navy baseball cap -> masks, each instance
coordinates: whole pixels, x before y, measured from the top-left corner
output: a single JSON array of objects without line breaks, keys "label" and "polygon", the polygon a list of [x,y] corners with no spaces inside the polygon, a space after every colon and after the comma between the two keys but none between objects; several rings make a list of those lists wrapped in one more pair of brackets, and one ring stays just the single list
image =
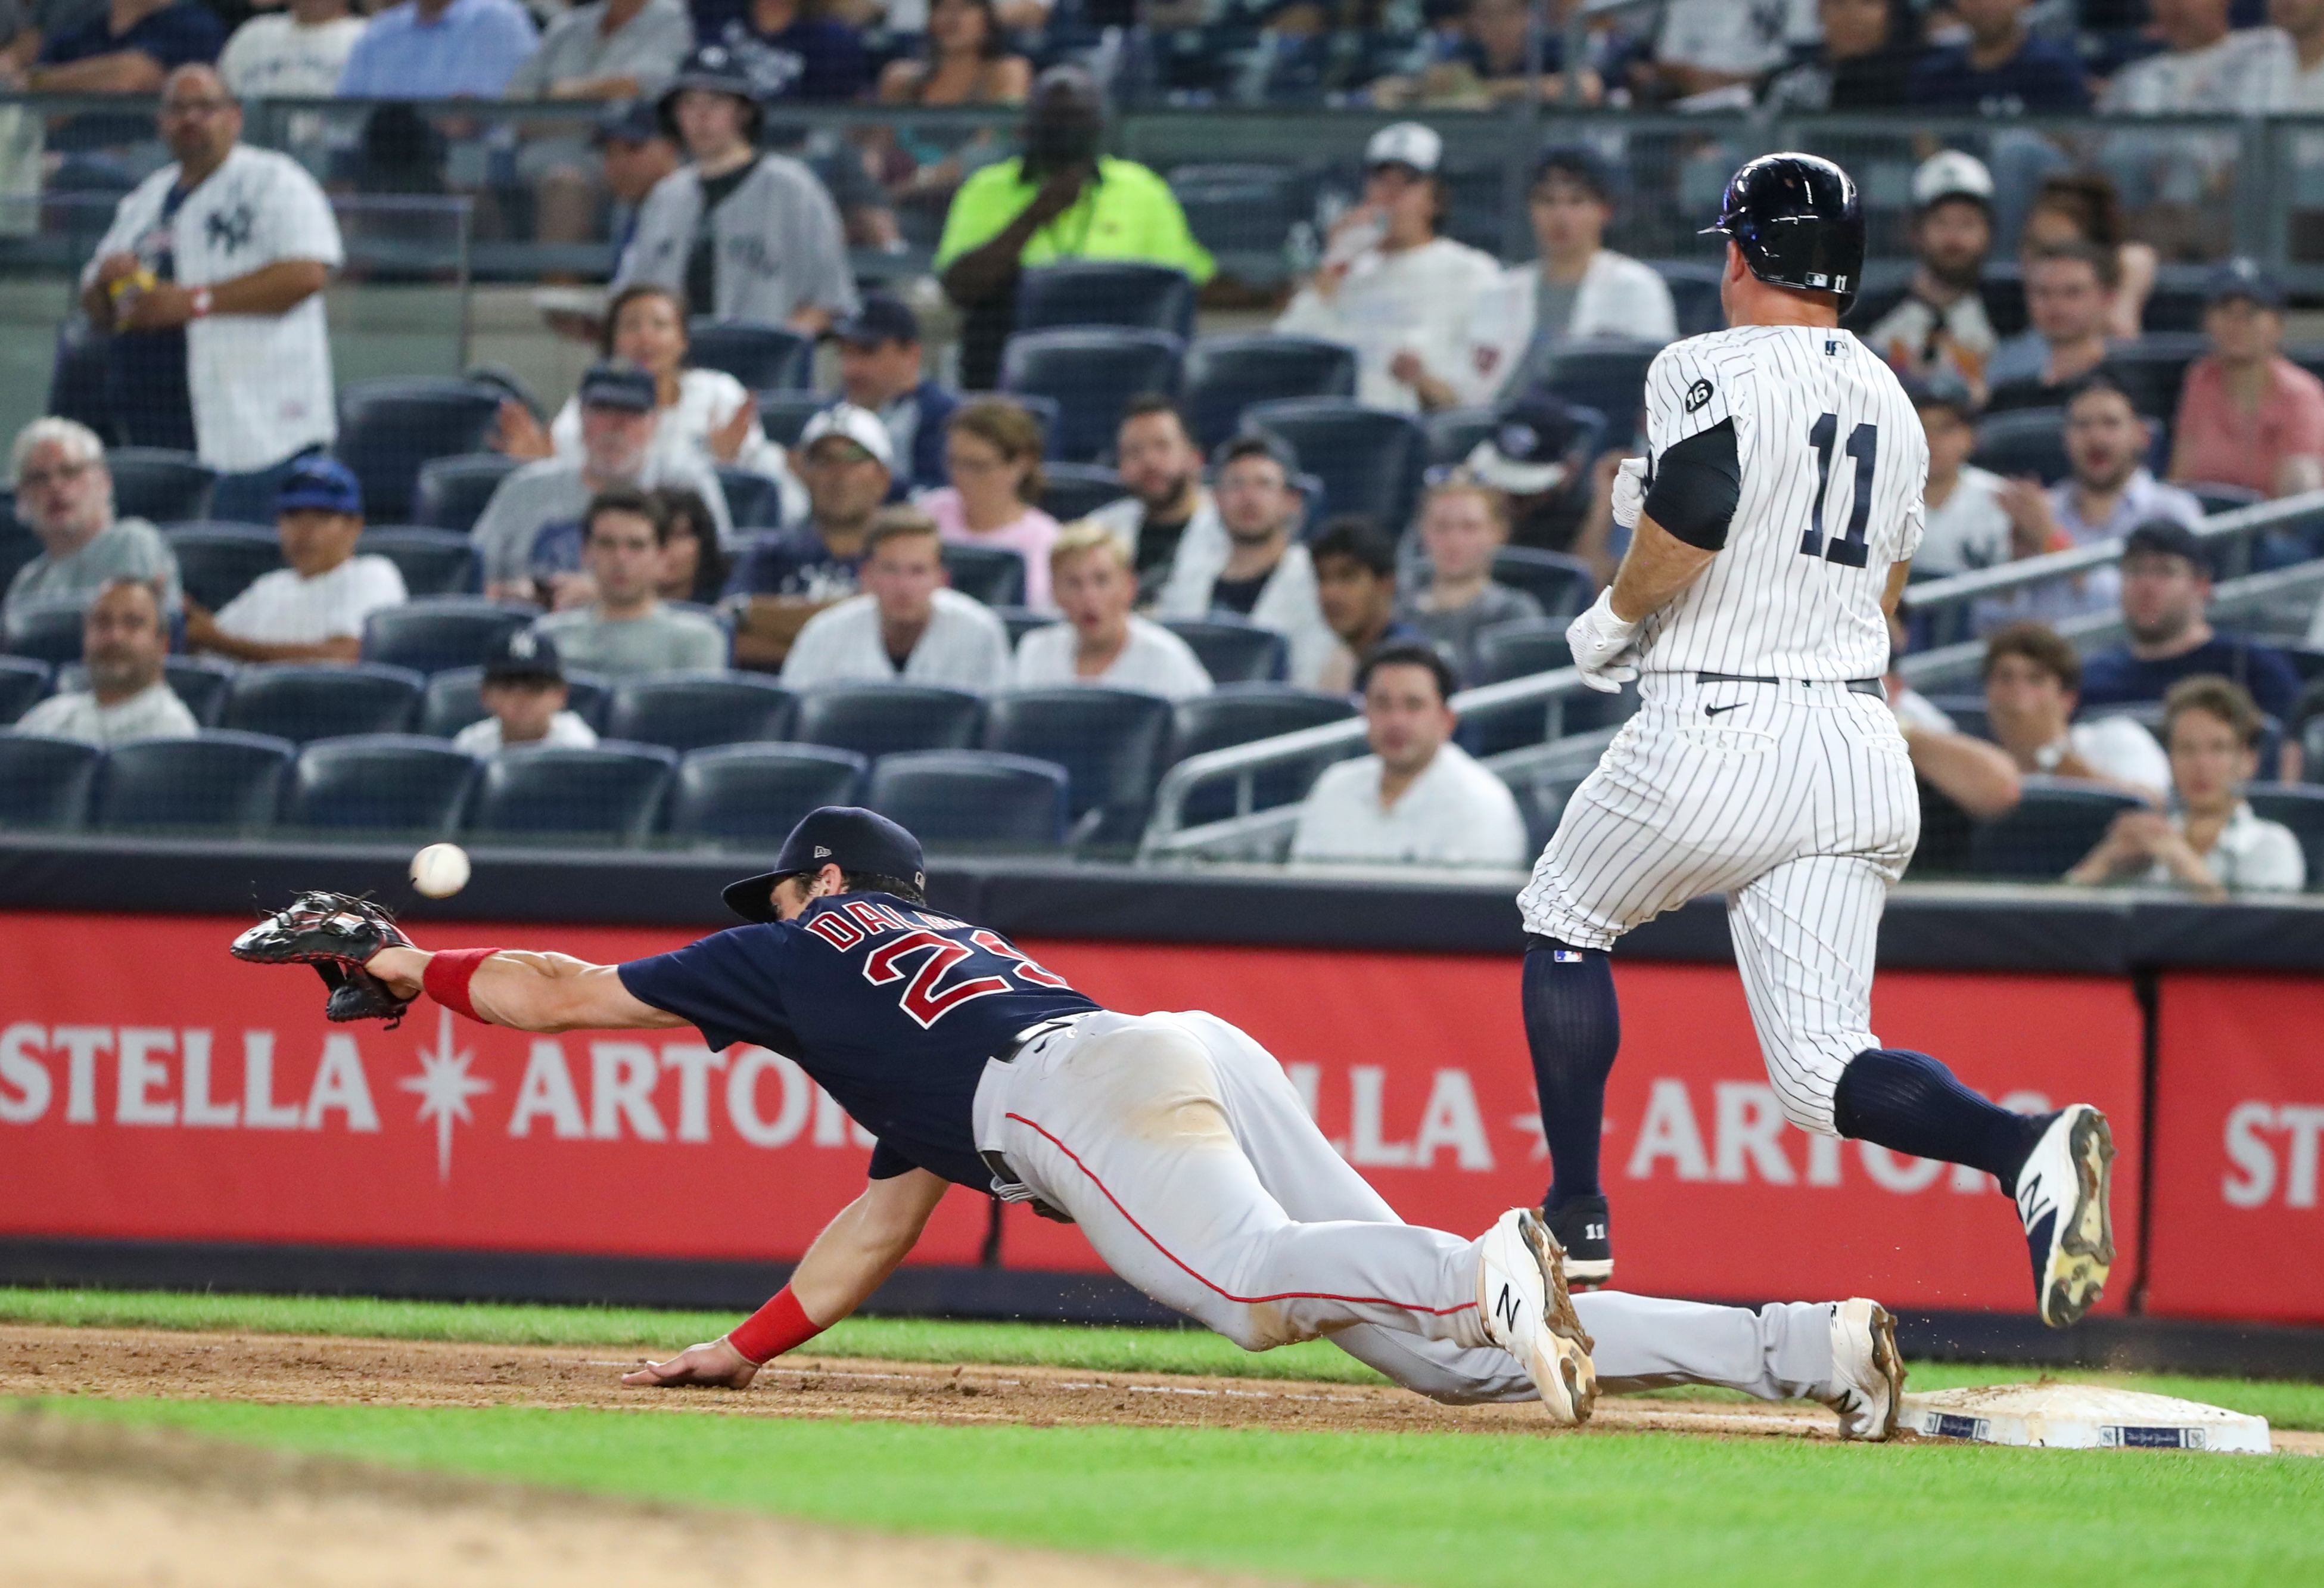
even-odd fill
[{"label": "navy baseball cap", "polygon": [[772,922],[779,919],[770,897],[772,887],[784,877],[819,870],[824,864],[837,864],[844,872],[877,874],[910,882],[915,888],[925,888],[925,863],[921,845],[906,828],[876,812],[856,807],[822,807],[804,817],[786,838],[773,870],[736,882],[724,889],[722,896],[729,909],[751,922]]},{"label": "navy baseball cap", "polygon": [[1222,442],[1214,450],[1211,460],[1213,469],[1222,469],[1231,463],[1246,457],[1264,456],[1277,462],[1287,477],[1295,478],[1300,474],[1300,463],[1296,450],[1286,439],[1273,432],[1261,429],[1250,429],[1239,432]]},{"label": "navy baseball cap", "polygon": [[1498,410],[1494,431],[1476,445],[1463,463],[1479,482],[1514,496],[1538,495],[1561,487],[1568,479],[1575,449],[1593,429],[1593,424],[1545,388],[1533,387]]},{"label": "navy baseball cap", "polygon": [[618,361],[607,361],[595,364],[585,374],[579,385],[578,399],[582,406],[597,406],[641,413],[653,411],[657,402],[656,380],[649,372],[632,364]]},{"label": "navy baseball cap", "polygon": [[2260,263],[2248,257],[2236,257],[2220,265],[2210,276],[2206,295],[2207,307],[2241,299],[2248,300],[2260,307],[2281,312],[2286,306],[2286,297],[2282,286]]},{"label": "navy baseball cap", "polygon": [[303,509],[317,510],[359,517],[364,513],[361,485],[350,468],[327,455],[317,454],[298,459],[284,476],[276,494],[275,507],[277,513]]},{"label": "navy baseball cap", "polygon": [[2198,571],[2208,576],[2213,571],[2210,557],[2201,540],[2186,525],[2175,520],[2158,518],[2141,522],[2125,537],[2123,559],[2142,553],[2175,556],[2189,561]]},{"label": "navy baseball cap", "polygon": [[1979,411],[1974,392],[1960,375],[1948,367],[1941,367],[1923,376],[1904,379],[1901,383],[1915,411],[1940,407],[1950,410],[1965,420],[1975,420]]},{"label": "navy baseball cap", "polygon": [[834,324],[828,335],[853,346],[874,346],[890,342],[917,345],[920,340],[920,328],[915,312],[900,299],[890,293],[875,292],[863,296],[858,313]]},{"label": "navy baseball cap", "polygon": [[564,681],[561,659],[552,637],[534,628],[513,630],[493,646],[483,662],[482,676],[484,682],[512,682],[521,680]]}]

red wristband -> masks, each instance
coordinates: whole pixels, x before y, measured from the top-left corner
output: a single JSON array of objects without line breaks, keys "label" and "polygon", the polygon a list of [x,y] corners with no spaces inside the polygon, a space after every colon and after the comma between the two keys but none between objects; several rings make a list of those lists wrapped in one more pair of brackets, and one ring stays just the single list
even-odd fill
[{"label": "red wristband", "polygon": [[478,1023],[490,1023],[476,1012],[470,1000],[469,986],[482,962],[502,950],[496,947],[439,951],[431,956],[422,976],[423,990],[438,1003]]},{"label": "red wristband", "polygon": [[759,1366],[823,1332],[823,1327],[811,1321],[788,1285],[725,1338],[752,1364]]}]

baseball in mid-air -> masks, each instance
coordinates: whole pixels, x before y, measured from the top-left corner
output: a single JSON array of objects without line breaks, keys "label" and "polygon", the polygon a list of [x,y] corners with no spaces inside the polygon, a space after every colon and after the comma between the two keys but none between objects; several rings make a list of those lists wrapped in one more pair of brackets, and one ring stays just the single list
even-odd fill
[{"label": "baseball in mid-air", "polygon": [[449,843],[436,843],[424,847],[414,855],[409,872],[415,890],[428,898],[444,899],[460,891],[470,879],[472,868],[469,857],[459,845]]}]

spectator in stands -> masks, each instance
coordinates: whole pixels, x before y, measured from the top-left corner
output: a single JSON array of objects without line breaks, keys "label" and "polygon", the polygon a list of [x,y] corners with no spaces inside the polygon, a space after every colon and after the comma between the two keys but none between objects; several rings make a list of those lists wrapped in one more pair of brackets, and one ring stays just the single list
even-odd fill
[{"label": "spectator in stands", "polygon": [[1523,817],[1506,784],[1451,741],[1458,721],[1447,703],[1455,688],[1452,669],[1435,651],[1424,643],[1384,647],[1367,658],[1357,683],[1362,696],[1370,755],[1331,765],[1318,779],[1301,807],[1291,848],[1293,861],[1361,861],[1441,866],[1522,868],[1534,854]]},{"label": "spectator in stands", "polygon": [[658,594],[668,600],[715,605],[725,589],[730,572],[730,560],[719,544],[715,516],[697,492],[667,487],[657,493],[669,529],[657,580]]},{"label": "spectator in stands", "polygon": [[1943,805],[1932,806],[1928,797],[1932,790],[1963,817],[1982,820],[2013,809],[2022,796],[2020,775],[2006,752],[1991,743],[1960,731],[1951,716],[1905,683],[1899,668],[1906,649],[1904,624],[1892,614],[1887,620],[1890,638],[1889,663],[1883,677],[1884,690],[1922,790],[1924,820],[1938,817]]},{"label": "spectator in stands", "polygon": [[160,586],[146,578],[115,577],[99,586],[83,615],[83,667],[88,688],[60,693],[34,705],[14,725],[16,733],[65,739],[106,747],[134,740],[193,738],[200,730],[193,715],[169,686],[163,671],[171,638]]},{"label": "spectator in stands", "polygon": [[1327,521],[1307,549],[1316,575],[1318,600],[1327,624],[1340,642],[1318,677],[1316,688],[1331,694],[1351,693],[1363,658],[1385,645],[1429,642],[1426,636],[1397,615],[1396,546],[1371,519],[1360,514],[1342,514]]},{"label": "spectator in stands", "polygon": [[[509,78],[504,93],[510,99],[569,102],[623,101],[656,96],[693,46],[690,20],[680,0],[589,0],[553,18],[533,51]],[[536,191],[535,235],[545,243],[581,242],[595,236],[602,198],[588,143],[569,126],[537,122],[520,125],[516,173]]]},{"label": "spectator in stands", "polygon": [[875,66],[860,31],[843,18],[825,14],[818,0],[694,0],[695,31],[702,42],[722,44],[750,75],[761,104],[787,102],[836,103],[858,98],[873,85]]},{"label": "spectator in stands", "polygon": [[32,606],[86,603],[97,589],[116,579],[156,581],[166,610],[175,611],[181,605],[177,564],[163,538],[144,519],[115,519],[111,479],[102,445],[92,430],[72,420],[49,416],[32,420],[14,439],[12,458],[16,514],[36,534],[44,549],[17,571],[5,594],[5,614],[11,620]]},{"label": "spectator in stands", "polygon": [[1462,403],[1480,405],[1528,390],[1542,377],[1537,358],[1570,340],[1612,337],[1666,343],[1678,336],[1674,307],[1668,287],[1652,267],[1601,245],[1614,210],[1613,178],[1606,163],[1584,145],[1550,148],[1536,165],[1528,210],[1540,254],[1536,261],[1508,268],[1474,297],[1467,328],[1468,354],[1445,374]]},{"label": "spectator in stands", "polygon": [[1947,370],[1931,379],[1908,381],[1906,387],[1924,431],[1929,458],[1924,491],[1925,529],[1913,568],[1918,572],[1948,576],[1993,566],[2014,556],[2011,514],[2002,504],[2010,483],[1969,461],[1976,447],[1976,406],[1965,382]]},{"label": "spectator in stands", "polygon": [[1986,166],[1973,156],[1947,149],[1927,159],[1914,173],[1911,240],[1917,264],[1904,297],[1866,330],[1862,338],[1904,376],[1925,378],[1944,370],[1966,383],[1971,396],[1982,392],[1997,340],[1980,288],[1993,238],[1994,181]]},{"label": "spectator in stands", "polygon": [[899,466],[890,488],[891,498],[912,491],[935,489],[945,484],[946,424],[959,400],[927,375],[918,319],[907,302],[887,291],[866,292],[857,313],[834,326],[831,335],[838,345],[844,401],[876,414],[885,427]]},{"label": "spectator in stands", "polygon": [[227,92],[236,98],[327,98],[335,93],[351,53],[368,25],[366,17],[353,14],[346,0],[292,0],[281,10],[258,12],[235,30],[217,59],[219,75]]},{"label": "spectator in stands", "polygon": [[2120,281],[2117,256],[2090,244],[2070,243],[2050,245],[2033,257],[2025,266],[2025,286],[2030,328],[1998,345],[1987,369],[1987,411],[2058,406],[2066,392],[2101,365],[2110,347],[2109,317]]},{"label": "spectator in stands", "polygon": [[599,742],[595,731],[577,714],[569,709],[569,691],[555,640],[539,627],[510,632],[483,664],[480,697],[487,715],[458,731],[452,739],[453,747],[479,757],[529,746],[589,749]]},{"label": "spectator in stands", "polygon": [[[1568,87],[1563,69],[1563,36],[1555,27],[1561,20],[1554,7],[1546,27],[1525,0],[1469,0],[1458,14],[1458,27],[1443,38],[1434,57],[1415,74],[1377,78],[1369,88],[1374,108],[1486,109],[1534,97],[1554,103],[1565,97]],[[1604,100],[1605,83],[1593,64],[1583,64],[1577,75],[1578,104],[1597,105]]]},{"label": "spectator in stands", "polygon": [[552,613],[536,625],[575,666],[621,679],[682,670],[724,669],[730,647],[724,629],[710,617],[667,606],[657,592],[669,531],[667,513],[658,497],[632,487],[614,486],[595,493],[583,514],[581,558],[595,597],[589,605]]},{"label": "spectator in stands", "polygon": [[949,299],[964,311],[959,375],[964,390],[989,390],[997,383],[1001,349],[1013,326],[1015,295],[1023,269],[1075,258],[1141,261],[1181,269],[1198,285],[1210,280],[1214,269],[1210,254],[1194,241],[1176,199],[1160,176],[1141,164],[1102,155],[1104,103],[1096,81],[1080,67],[1065,64],[1041,73],[1027,103],[1021,156],[991,164],[969,176],[954,197],[932,263]]},{"label": "spectator in stands", "polygon": [[1543,609],[1531,595],[1493,581],[1494,557],[1509,538],[1509,506],[1506,494],[1472,478],[1457,475],[1431,488],[1423,503],[1418,523],[1431,574],[1424,586],[1404,598],[1398,615],[1425,642],[1439,646],[1453,658],[1459,677],[1474,683],[1481,679],[1478,641],[1484,631],[1500,623],[1542,620]]},{"label": "spectator in stands", "polygon": [[2224,678],[2199,674],[2173,684],[2164,700],[2164,730],[2177,808],[2170,815],[2139,809],[2120,814],[2092,854],[2066,873],[2066,881],[2089,886],[2124,882],[2177,887],[2215,902],[2241,892],[2300,891],[2306,880],[2304,856],[2297,837],[2284,826],[2258,817],[2242,796],[2243,788],[2257,772],[2257,743],[2264,727],[2258,709],[2246,690]]},{"label": "spectator in stands", "polygon": [[634,235],[637,213],[654,187],[678,169],[680,162],[677,142],[662,124],[657,106],[643,99],[605,113],[593,139],[599,152],[599,179],[615,206],[613,258],[622,258]]},{"label": "spectator in stands", "polygon": [[[806,511],[806,494],[782,449],[765,436],[752,395],[734,377],[722,371],[687,366],[689,341],[685,313],[673,290],[639,282],[615,291],[607,309],[599,346],[602,359],[640,368],[653,378],[655,399],[652,456],[672,471],[728,465],[772,479],[779,487],[782,521],[789,522]],[[582,399],[577,393],[564,405],[545,432],[524,404],[512,398],[502,404],[495,441],[499,450],[527,460],[556,457],[573,461],[584,456]]]},{"label": "spectator in stands", "polygon": [[733,538],[723,491],[708,464],[687,451],[656,448],[658,384],[654,375],[632,365],[608,361],[593,365],[580,383],[581,445],[577,457],[553,457],[528,464],[500,482],[471,531],[482,559],[488,594],[511,598],[537,598],[547,593],[558,605],[589,600],[592,594],[579,573],[583,516],[593,495],[619,485],[649,490],[672,485],[697,492],[710,505],[724,544]]},{"label": "spectator in stands", "polygon": [[2170,762],[2153,734],[2129,716],[2116,715],[2073,721],[2084,669],[2073,647],[2045,623],[2028,622],[2007,625],[1988,636],[1983,668],[1984,693],[1992,735],[2021,771],[2098,782],[2160,806],[2170,789]]},{"label": "spectator in stands", "polygon": [[2264,102],[2269,110],[2309,115],[2324,109],[2324,0],[2268,0],[2267,19],[2284,38],[2279,59],[2277,86]]},{"label": "spectator in stands", "polygon": [[[2116,115],[2238,115],[2266,109],[2280,80],[2283,36],[2266,27],[2230,31],[2230,0],[2156,0],[2152,8],[2153,30],[2165,41],[2164,51],[2131,62],[2114,76],[2098,104],[2101,113]],[[2103,158],[2124,188],[2126,200],[2141,212],[2143,234],[2167,241],[2172,252],[2196,256],[2209,251],[2205,235],[2214,223],[2226,221],[2240,142],[2235,134],[2199,134],[2178,128],[2160,134],[2119,134],[2109,141]]]},{"label": "spectator in stands", "polygon": [[161,89],[166,76],[180,67],[215,61],[227,39],[216,13],[193,0],[110,0],[110,4],[80,25],[43,37],[37,64],[26,75],[26,86],[36,93],[144,95]]},{"label": "spectator in stands", "polygon": [[1036,505],[1045,486],[1041,466],[1045,440],[1041,422],[1025,408],[1003,397],[977,399],[958,406],[945,422],[946,470],[952,485],[923,494],[918,501],[948,541],[1017,551],[1027,564],[1026,603],[1036,611],[1055,611],[1048,583],[1048,552],[1058,531],[1056,521]]},{"label": "spectator in stands", "polygon": [[1502,272],[1492,257],[1437,234],[1451,202],[1441,171],[1443,141],[1435,130],[1416,123],[1399,123],[1375,133],[1366,146],[1363,199],[1334,223],[1321,264],[1277,322],[1277,331],[1318,337],[1349,346],[1358,355],[1358,398],[1370,405],[1407,411],[1457,407],[1474,385],[1470,315],[1480,294],[1490,291]]},{"label": "spectator in stands", "polygon": [[1779,114],[1892,112],[1907,102],[1909,78],[1922,54],[1919,14],[1912,0],[1820,0],[1817,9],[1822,40],[1808,59],[1776,74],[1761,97],[1761,107]]},{"label": "spectator in stands", "polygon": [[785,682],[799,686],[842,681],[898,681],[943,685],[982,692],[1005,687],[1012,671],[1006,627],[989,608],[949,588],[942,558],[942,538],[933,519],[915,506],[881,507],[865,537],[861,577],[864,592],[819,612],[802,627],[781,668]]},{"label": "spectator in stands", "polygon": [[1916,108],[1973,113],[1987,118],[2034,115],[2070,115],[2088,111],[2091,95],[2072,45],[2030,32],[2024,18],[2033,0],[1954,0],[1950,9],[1968,31],[1965,42],[1930,50],[1911,71],[1906,98]]},{"label": "spectator in stands", "polygon": [[31,0],[30,5],[19,0],[15,28],[5,45],[5,64],[12,84],[22,88],[24,77],[37,62],[42,46],[48,39],[78,31],[91,22],[106,14],[110,0]]},{"label": "spectator in stands", "polygon": [[189,596],[185,604],[187,646],[240,661],[354,661],[359,658],[364,624],[371,613],[404,603],[409,596],[399,568],[386,558],[356,551],[364,523],[360,486],[348,467],[326,455],[312,455],[294,464],[276,497],[276,519],[285,567],[264,574],[213,615]]},{"label": "spectator in stands", "polygon": [[804,624],[823,609],[856,593],[868,531],[890,487],[893,457],[889,435],[874,413],[841,402],[815,415],[804,429],[796,455],[809,496],[808,521],[779,535],[761,537],[741,561],[728,585],[728,597],[737,605],[737,664],[767,669],[779,667]]},{"label": "spectator in stands", "polygon": [[2144,310],[2155,285],[2159,265],[2155,248],[2128,237],[2115,185],[2103,172],[2064,171],[2045,176],[2033,198],[2018,236],[2021,257],[2028,263],[2045,250],[2073,244],[2089,245],[2111,254],[2118,263],[2118,281],[2107,322],[2107,335],[2120,339],[2135,339],[2142,334]]},{"label": "spectator in stands", "polygon": [[1145,691],[1174,700],[1211,693],[1214,682],[1191,649],[1176,633],[1131,612],[1139,585],[1123,539],[1104,522],[1087,518],[1063,527],[1050,551],[1051,586],[1065,622],[1028,632],[1017,643],[1013,680],[1021,687],[1043,687],[1078,683]]},{"label": "spectator in stands", "polygon": [[344,257],[338,229],[324,193],[303,168],[285,154],[240,144],[243,115],[210,67],[189,65],[171,73],[159,108],[160,131],[174,159],[123,198],[81,278],[80,301],[93,326],[108,332],[106,400],[117,429],[133,444],[189,450],[226,475],[212,504],[220,516],[257,518],[270,511],[274,489],[290,461],[336,439],[336,411],[322,290]]},{"label": "spectator in stands", "polygon": [[1214,497],[1203,482],[1203,459],[1183,412],[1166,396],[1149,393],[1133,399],[1125,406],[1118,434],[1115,466],[1128,494],[1098,509],[1089,518],[1111,529],[1127,549],[1141,587],[1149,596],[1158,592],[1182,545],[1197,539],[1223,546],[1227,537]]},{"label": "spectator in stands", "polygon": [[2080,698],[2084,707],[2161,701],[2177,682],[2198,674],[2221,675],[2249,693],[2260,709],[2281,722],[2289,721],[2301,688],[2297,674],[2280,651],[2239,635],[2219,633],[2207,619],[2213,577],[2209,554],[2187,523],[2172,519],[2158,519],[2141,523],[2127,535],[2121,564],[2121,605],[2127,642],[2085,660]]},{"label": "spectator in stands", "polygon": [[1290,648],[1289,681],[1314,688],[1338,642],[1322,614],[1314,565],[1306,548],[1295,540],[1303,512],[1296,454],[1280,439],[1250,432],[1223,443],[1217,455],[1213,490],[1225,534],[1216,541],[1189,534],[1182,543],[1156,605],[1157,616],[1199,618],[1219,610],[1284,633]]},{"label": "spectator in stands", "polygon": [[[1652,59],[1632,69],[1633,88],[1651,98],[1690,102],[1688,109],[1744,108],[1751,105],[1751,86],[1786,61],[1794,45],[1812,42],[1816,35],[1815,8],[1803,0],[1774,5],[1738,5],[1732,0],[1666,0],[1655,38]],[[1714,99],[1721,89],[1733,92]]]},{"label": "spectator in stands", "polygon": [[[877,96],[881,104],[906,106],[1019,105],[1026,100],[1032,78],[1030,62],[1012,51],[992,0],[934,0],[921,54],[892,60],[881,71]],[[894,202],[932,208],[945,204],[970,173],[1001,158],[1001,148],[990,129],[951,134],[914,127],[897,127],[873,145],[887,191]]]},{"label": "spectator in stands", "polygon": [[2253,260],[2236,259],[2221,267],[2213,279],[2203,324],[2213,351],[2188,369],[2172,429],[2172,479],[2236,485],[2274,498],[2324,487],[2324,382],[2282,356],[2284,297],[2281,285]]},{"label": "spectator in stands", "polygon": [[764,114],[750,74],[726,46],[710,43],[692,55],[659,100],[662,117],[687,149],[688,163],[656,186],[639,214],[636,234],[617,266],[613,288],[645,282],[683,292],[687,315],[779,325],[817,335],[859,307],[836,206],[813,173],[793,158],[758,151]]},{"label": "spectator in stands", "polygon": [[497,98],[503,93],[512,77],[538,46],[538,33],[524,7],[514,0],[405,0],[376,14],[350,54],[337,90],[341,97],[376,99]]},{"label": "spectator in stands", "polygon": [[[1500,405],[1493,431],[1471,450],[1462,466],[1465,474],[1508,499],[1511,542],[1521,546],[1576,555],[1603,567],[1600,582],[1609,582],[1620,548],[1609,549],[1612,528],[1607,503],[1593,501],[1591,456],[1599,442],[1599,426],[1585,420],[1548,391],[1537,387]],[[1612,465],[1607,466],[1608,482],[1599,494],[1609,493]]]}]

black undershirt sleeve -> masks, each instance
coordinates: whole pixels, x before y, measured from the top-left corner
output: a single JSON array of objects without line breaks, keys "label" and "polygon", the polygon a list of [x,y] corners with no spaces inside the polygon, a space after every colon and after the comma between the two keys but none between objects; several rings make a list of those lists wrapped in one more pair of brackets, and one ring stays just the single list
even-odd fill
[{"label": "black undershirt sleeve", "polygon": [[1644,504],[1644,512],[1676,539],[1708,551],[1723,549],[1739,496],[1739,464],[1732,419],[1727,419],[1667,448],[1656,463],[1654,478]]}]

